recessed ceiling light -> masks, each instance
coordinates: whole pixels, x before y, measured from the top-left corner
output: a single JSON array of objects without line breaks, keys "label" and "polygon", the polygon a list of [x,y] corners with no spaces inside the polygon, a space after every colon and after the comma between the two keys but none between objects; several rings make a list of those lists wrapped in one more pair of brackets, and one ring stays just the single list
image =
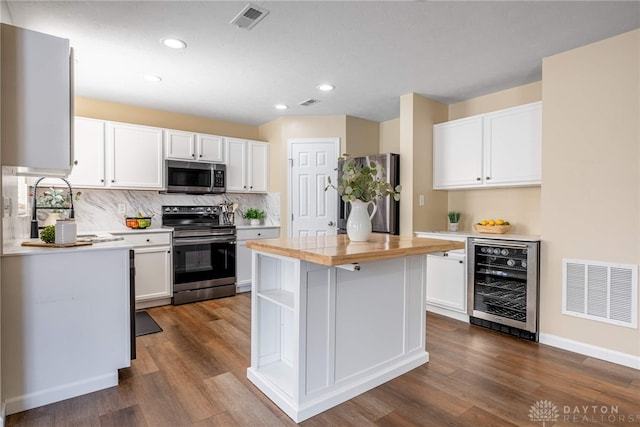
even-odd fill
[{"label": "recessed ceiling light", "polygon": [[277,104],[273,106],[275,107],[274,108],[278,109],[279,110],[285,110],[289,108],[288,105],[282,104]]},{"label": "recessed ceiling light", "polygon": [[186,48],[187,44],[183,41],[178,39],[172,38],[162,39],[162,43],[166,46],[170,48],[177,49],[181,49]]},{"label": "recessed ceiling light", "polygon": [[321,91],[325,91],[325,92],[334,90],[335,88],[335,86],[331,84],[325,83],[317,86],[317,89]]},{"label": "recessed ceiling light", "polygon": [[161,82],[162,80],[162,78],[160,76],[151,74],[146,74],[148,75],[144,75],[143,78],[145,81],[152,82]]}]

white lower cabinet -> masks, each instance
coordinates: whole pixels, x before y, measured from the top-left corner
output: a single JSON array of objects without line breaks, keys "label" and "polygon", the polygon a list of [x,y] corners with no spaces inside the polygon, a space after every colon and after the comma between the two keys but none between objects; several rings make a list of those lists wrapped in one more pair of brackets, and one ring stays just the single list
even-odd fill
[{"label": "white lower cabinet", "polygon": [[[455,250],[447,252],[438,252],[427,255],[426,276],[426,306],[428,311],[465,321],[469,320],[467,312],[467,273],[466,250]],[[432,233],[416,233],[416,237],[461,241],[466,243],[466,237],[455,236]]]},{"label": "white lower cabinet", "polygon": [[253,227],[249,229],[243,228],[237,228],[236,263],[236,280],[237,292],[248,292],[252,290],[251,282],[252,266],[251,249],[246,248],[246,241],[259,239],[278,238],[280,235],[280,227]]},{"label": "white lower cabinet", "polygon": [[135,258],[135,291],[136,309],[171,304],[172,293],[171,231],[159,232],[121,233],[125,240],[134,246]]}]

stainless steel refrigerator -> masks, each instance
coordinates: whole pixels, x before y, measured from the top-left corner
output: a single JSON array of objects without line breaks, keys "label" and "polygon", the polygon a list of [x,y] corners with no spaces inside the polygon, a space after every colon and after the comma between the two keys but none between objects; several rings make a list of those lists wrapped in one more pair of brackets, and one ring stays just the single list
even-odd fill
[{"label": "stainless steel refrigerator", "polygon": [[[399,235],[400,231],[399,218],[400,202],[394,200],[390,195],[377,201],[377,211],[372,220],[372,232],[385,233]],[[382,165],[385,170],[387,181],[394,187],[400,184],[400,158],[398,154],[389,153],[372,155],[352,158],[357,162],[363,165],[375,161]],[[350,212],[350,204],[343,202],[338,195],[338,234],[346,234],[346,229],[347,219]],[[338,176],[340,177],[342,173],[342,163],[338,163]]]}]

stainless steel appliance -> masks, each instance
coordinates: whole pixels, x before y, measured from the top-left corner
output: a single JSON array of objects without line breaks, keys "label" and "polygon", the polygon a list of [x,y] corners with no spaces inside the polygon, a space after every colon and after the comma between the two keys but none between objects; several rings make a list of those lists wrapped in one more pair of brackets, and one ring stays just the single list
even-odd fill
[{"label": "stainless steel appliance", "polygon": [[539,242],[521,241],[513,241],[493,239],[471,238],[468,245],[468,277],[469,282],[468,313],[470,317],[470,323],[513,335],[532,341],[538,341],[539,258]]},{"label": "stainless steel appliance", "polygon": [[[399,235],[400,229],[399,221],[400,217],[400,205],[399,201],[395,201],[390,195],[377,201],[377,211],[372,220],[372,232],[385,233]],[[372,162],[377,162],[384,167],[387,180],[393,188],[400,184],[400,158],[398,154],[388,153],[358,157],[354,157],[353,160],[363,165]],[[350,211],[350,205],[343,201],[338,195],[338,234],[346,234],[346,229],[347,221]],[[342,173],[342,163],[338,163],[338,178]]]},{"label": "stainless steel appliance", "polygon": [[226,192],[226,165],[222,164],[169,160],[165,160],[165,167],[164,182],[167,193],[208,194],[217,194]]},{"label": "stainless steel appliance", "polygon": [[174,290],[173,301],[174,305],[235,295],[236,289],[236,228],[232,225],[220,223],[220,206],[163,206],[162,225],[173,228],[173,286]]}]

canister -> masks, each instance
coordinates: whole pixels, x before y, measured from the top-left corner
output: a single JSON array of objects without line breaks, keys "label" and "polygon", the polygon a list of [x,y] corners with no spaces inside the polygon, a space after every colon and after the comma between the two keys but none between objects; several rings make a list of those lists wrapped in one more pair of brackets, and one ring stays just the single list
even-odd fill
[{"label": "canister", "polygon": [[76,242],[77,234],[77,228],[76,223],[74,219],[57,219],[55,226],[55,244],[72,244]]}]

